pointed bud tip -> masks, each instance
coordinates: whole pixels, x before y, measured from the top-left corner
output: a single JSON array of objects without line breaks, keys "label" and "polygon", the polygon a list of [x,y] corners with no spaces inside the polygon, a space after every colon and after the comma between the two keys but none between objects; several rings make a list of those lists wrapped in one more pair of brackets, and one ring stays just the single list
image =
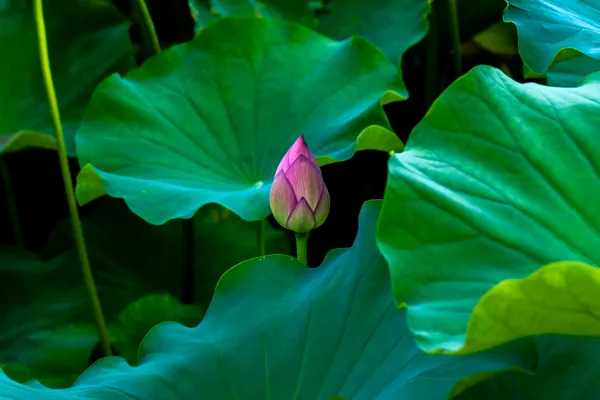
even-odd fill
[{"label": "pointed bud tip", "polygon": [[318,165],[315,157],[309,148],[302,134],[298,138],[286,153],[287,160],[288,164],[288,168],[300,155],[304,156],[313,163]]}]

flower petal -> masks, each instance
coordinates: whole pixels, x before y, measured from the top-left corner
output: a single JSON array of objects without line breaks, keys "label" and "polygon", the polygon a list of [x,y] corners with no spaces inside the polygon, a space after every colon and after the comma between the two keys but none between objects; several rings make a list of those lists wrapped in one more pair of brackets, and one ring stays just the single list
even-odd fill
[{"label": "flower petal", "polygon": [[330,196],[327,188],[324,182],[323,184],[321,197],[320,199],[314,213],[316,222],[315,228],[321,226],[325,221],[328,215],[330,208]]},{"label": "flower petal", "polygon": [[283,172],[282,171],[276,175],[270,191],[270,204],[273,215],[279,224],[285,227],[288,219],[294,208],[297,202],[293,187]]},{"label": "flower petal", "polygon": [[302,155],[318,166],[318,164],[315,157],[310,150],[304,139],[302,134],[294,143],[287,152],[283,159],[280,163],[276,172],[277,173],[281,169],[283,169],[285,173],[287,170],[300,155]]},{"label": "flower petal", "polygon": [[290,166],[288,153],[286,151],[286,153],[280,162],[277,168],[275,175],[282,171],[285,172],[288,170],[289,166]]},{"label": "flower petal", "polygon": [[314,228],[316,223],[314,214],[305,198],[301,198],[292,212],[287,221],[286,226],[289,229],[297,233],[304,233],[309,231]]},{"label": "flower petal", "polygon": [[285,174],[293,188],[296,195],[296,200],[300,201],[301,198],[305,198],[309,205],[312,211],[315,209],[321,196],[323,181],[321,171],[317,164],[314,163],[303,155],[300,155],[291,165]]}]

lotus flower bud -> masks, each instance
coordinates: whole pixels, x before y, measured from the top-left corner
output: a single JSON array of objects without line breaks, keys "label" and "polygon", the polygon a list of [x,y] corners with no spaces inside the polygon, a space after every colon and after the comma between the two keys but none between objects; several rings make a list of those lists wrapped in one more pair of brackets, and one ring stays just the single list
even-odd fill
[{"label": "lotus flower bud", "polygon": [[278,223],[284,227],[297,233],[304,233],[320,226],[324,223],[328,215],[330,207],[330,197],[326,186],[323,180],[321,171],[314,156],[309,149],[303,137],[301,135],[284,156],[277,169],[270,193],[270,205],[273,214]]}]

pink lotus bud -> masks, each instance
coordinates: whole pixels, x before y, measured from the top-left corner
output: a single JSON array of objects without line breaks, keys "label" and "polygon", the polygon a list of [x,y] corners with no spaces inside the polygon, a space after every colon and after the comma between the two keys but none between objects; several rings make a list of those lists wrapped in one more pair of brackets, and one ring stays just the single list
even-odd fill
[{"label": "pink lotus bud", "polygon": [[330,207],[330,196],[323,180],[321,170],[309,148],[301,135],[284,156],[277,169],[270,193],[270,204],[273,215],[280,225],[297,233],[304,233],[322,225],[325,221],[328,215]]}]

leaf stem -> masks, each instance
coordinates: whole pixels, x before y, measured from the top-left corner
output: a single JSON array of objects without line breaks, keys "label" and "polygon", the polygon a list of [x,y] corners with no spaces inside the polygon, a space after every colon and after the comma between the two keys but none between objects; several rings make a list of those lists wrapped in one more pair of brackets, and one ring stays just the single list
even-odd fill
[{"label": "leaf stem", "polygon": [[448,0],[449,11],[451,32],[453,48],[453,58],[454,64],[455,74],[458,79],[462,74],[462,59],[461,48],[460,31],[458,14],[457,7],[457,0]]},{"label": "leaf stem", "polygon": [[155,27],[145,0],[135,0],[142,15],[146,29],[141,31],[145,32],[146,40],[151,41],[155,54],[159,54],[161,51],[160,43],[158,37],[156,33]]},{"label": "leaf stem", "polygon": [[425,91],[425,108],[429,109],[437,96],[438,80],[438,50],[439,48],[437,14],[435,5],[435,1],[432,5],[432,10],[429,16],[429,21],[430,29],[425,39],[426,51],[426,68]]},{"label": "leaf stem", "polygon": [[259,256],[264,256],[265,254],[265,230],[266,220],[262,219],[257,225],[257,244]]},{"label": "leaf stem", "polygon": [[298,260],[304,264],[307,265],[307,250],[308,234],[306,233],[296,233],[296,238],[297,256]]},{"label": "leaf stem", "polygon": [[64,136],[51,72],[43,11],[42,0],[34,0],[34,14],[36,23],[40,57],[41,66],[56,137],[59,160],[71,219],[74,238],[84,279],[91,302],[96,321],[100,342],[105,356],[111,356],[112,352],[110,344],[110,338],[102,310],[86,249],[81,222],[78,212],[72,180],[68,163],[68,159]]},{"label": "leaf stem", "polygon": [[17,205],[15,200],[12,188],[12,181],[4,158],[0,157],[0,171],[2,178],[6,203],[10,212],[9,218],[11,222],[15,241],[18,246],[23,246],[24,242]]}]

